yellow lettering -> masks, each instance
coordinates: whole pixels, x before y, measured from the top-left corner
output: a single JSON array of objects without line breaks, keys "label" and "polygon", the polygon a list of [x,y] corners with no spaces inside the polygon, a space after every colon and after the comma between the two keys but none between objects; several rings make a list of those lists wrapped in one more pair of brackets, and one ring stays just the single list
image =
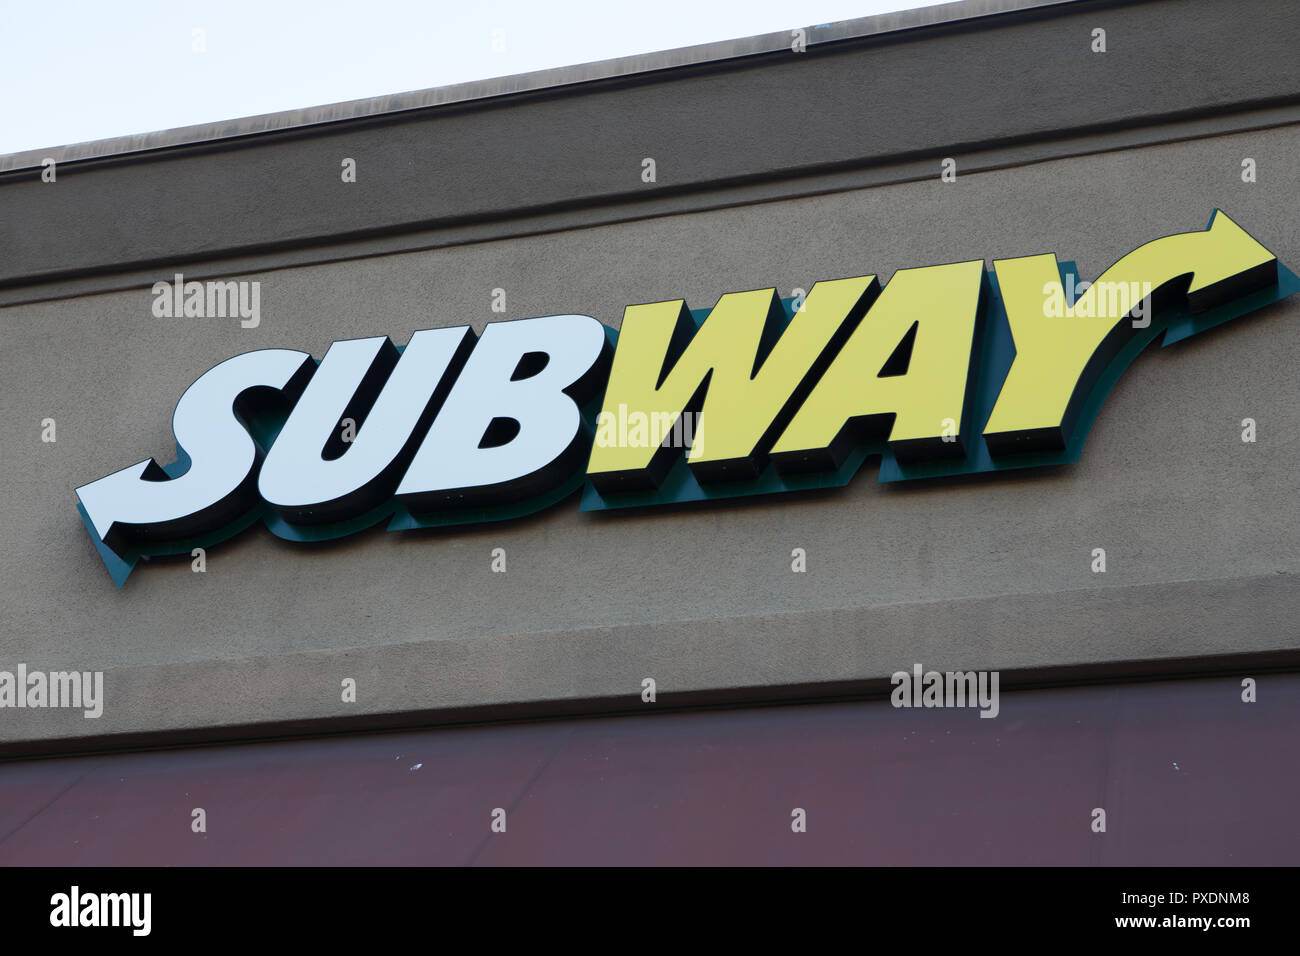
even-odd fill
[{"label": "yellow lettering", "polygon": [[[763,467],[766,448],[784,425],[819,363],[829,359],[833,344],[849,332],[879,290],[874,276],[817,282],[783,333],[779,330],[785,316],[773,289],[724,294],[692,337],[693,324],[682,299],[627,307],[603,405],[607,414],[623,408],[656,416],[670,428],[683,412],[701,408],[687,462],[699,481],[757,477]],[[594,446],[588,469],[588,477],[601,492],[657,487],[681,449],[625,443]],[[775,338],[775,343],[758,367],[761,350]]]},{"label": "yellow lettering", "polygon": [[[957,423],[963,423],[973,351],[982,308],[981,294],[986,282],[983,259],[965,262],[897,271],[772,449],[772,459],[782,471],[838,469],[856,443],[893,420],[887,434],[891,449],[900,459],[961,455],[964,437]],[[914,336],[905,369],[891,367],[907,337]]]},{"label": "yellow lettering", "polygon": [[993,455],[1067,447],[1080,409],[1097,378],[1122,346],[1150,322],[1129,318],[1135,307],[1152,308],[1151,302],[1141,303],[1145,293],[1163,301],[1179,294],[1178,280],[1190,278],[1185,298],[1191,312],[1199,312],[1277,281],[1277,261],[1271,253],[1219,210],[1207,230],[1162,237],[1137,248],[1107,270],[1071,307],[1060,310],[1061,282],[1055,256],[1048,254],[995,261],[994,265],[1017,353],[983,434]]}]

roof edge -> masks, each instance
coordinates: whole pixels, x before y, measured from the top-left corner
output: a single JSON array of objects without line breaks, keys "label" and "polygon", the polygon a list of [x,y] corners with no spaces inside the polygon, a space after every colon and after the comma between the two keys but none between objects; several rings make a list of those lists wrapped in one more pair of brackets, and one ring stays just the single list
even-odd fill
[{"label": "roof edge", "polygon": [[[787,50],[792,42],[790,30],[669,50],[362,99],[52,147],[0,154],[0,173],[38,168],[49,158],[59,163],[119,156],[341,122],[571,86],[594,81],[648,73]],[[806,27],[808,46],[980,19],[1016,12],[1071,5],[1082,0],[957,0],[949,3]]]}]

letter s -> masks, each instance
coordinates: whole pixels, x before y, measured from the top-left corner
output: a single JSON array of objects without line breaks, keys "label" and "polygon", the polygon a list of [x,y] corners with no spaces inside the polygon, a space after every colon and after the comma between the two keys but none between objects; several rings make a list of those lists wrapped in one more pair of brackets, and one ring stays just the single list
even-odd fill
[{"label": "letter s", "polygon": [[184,473],[172,477],[151,458],[75,489],[88,524],[105,546],[121,558],[133,549],[148,553],[164,553],[178,541],[218,530],[247,513],[257,502],[255,474],[261,452],[246,428],[247,417],[274,400],[295,402],[316,368],[309,354],[282,348],[252,351],[230,358],[206,372],[188,388],[176,405],[172,428],[177,442],[178,468],[187,466]]}]

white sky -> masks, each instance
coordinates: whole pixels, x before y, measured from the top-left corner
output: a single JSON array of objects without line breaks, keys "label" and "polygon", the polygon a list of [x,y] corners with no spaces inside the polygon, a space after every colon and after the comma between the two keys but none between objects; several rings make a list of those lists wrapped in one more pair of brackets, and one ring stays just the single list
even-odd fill
[{"label": "white sky", "polygon": [[[737,38],[936,4],[939,0],[542,0],[316,0],[68,0],[54,4],[31,0],[0,0],[0,154],[332,103]],[[496,30],[503,31],[504,52],[492,49]],[[203,52],[195,52],[195,30],[202,30]]]}]

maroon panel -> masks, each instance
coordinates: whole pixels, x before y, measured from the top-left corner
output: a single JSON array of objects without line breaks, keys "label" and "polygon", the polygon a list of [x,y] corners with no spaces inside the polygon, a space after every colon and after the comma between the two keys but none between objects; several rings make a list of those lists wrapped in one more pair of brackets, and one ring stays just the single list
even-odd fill
[{"label": "maroon panel", "polygon": [[[881,701],[686,712],[443,729],[0,763],[0,863],[76,865],[379,864],[1294,864],[1300,861],[1300,769],[1295,760],[1300,730],[1300,674],[1260,676],[1258,703],[1242,703],[1239,677],[1024,691],[1003,694],[997,719],[980,719],[975,709],[896,709]],[[807,833],[791,832],[791,811],[798,806],[807,812]],[[207,834],[191,833],[191,810],[206,810]],[[490,832],[492,810],[507,810],[507,833]],[[1094,807],[1107,810],[1107,833],[1091,832]]]}]

